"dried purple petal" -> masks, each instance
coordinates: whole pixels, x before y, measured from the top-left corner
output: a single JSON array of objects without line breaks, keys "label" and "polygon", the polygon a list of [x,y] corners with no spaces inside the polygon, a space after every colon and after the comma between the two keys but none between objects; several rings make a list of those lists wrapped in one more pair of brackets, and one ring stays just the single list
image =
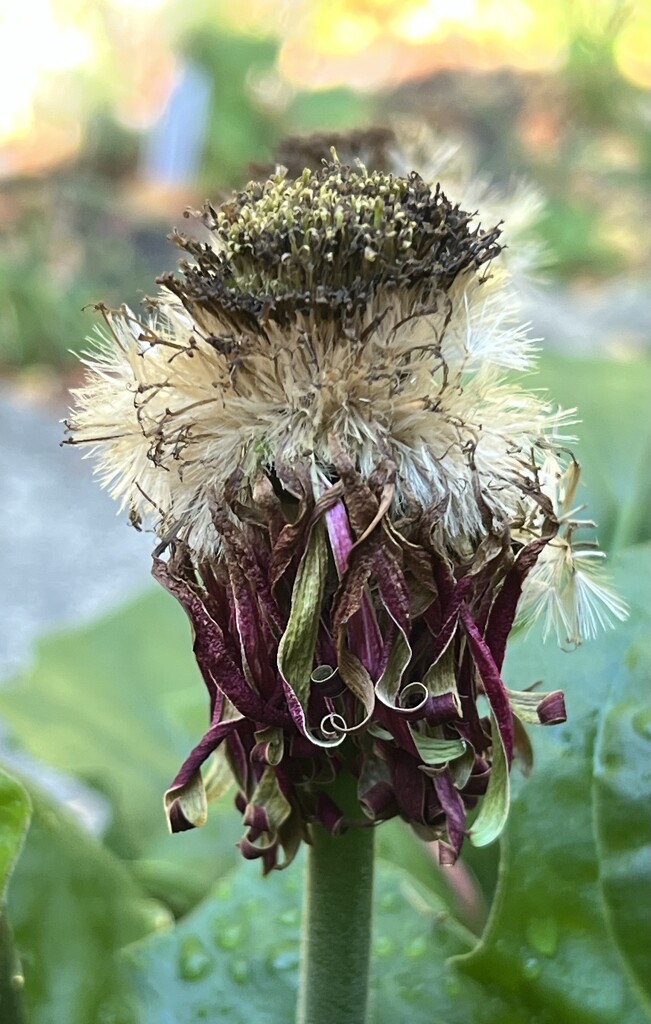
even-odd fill
[{"label": "dried purple petal", "polygon": [[[164,800],[174,832],[203,825],[209,808],[200,768],[213,755],[227,763],[236,785],[235,803],[246,826],[240,852],[269,870],[286,866],[316,820],[336,835],[348,825],[328,790],[340,771],[352,772],[369,825],[399,814],[424,837],[439,841],[442,858],[455,859],[467,834],[480,845],[497,837],[508,812],[510,764],[517,754],[528,768],[531,754],[521,722],[555,724],[566,717],[562,695],[507,692],[500,673],[518,607],[532,617],[547,610],[546,580],[559,578],[555,615],[574,639],[588,590],[587,554],[572,548],[576,465],[564,455],[566,418],[539,397],[503,380],[503,370],[525,370],[532,362],[531,342],[518,324],[507,272],[490,267],[500,253],[499,226],[486,228],[414,172],[407,177],[342,165],[334,158],[313,171],[249,184],[218,209],[207,204],[201,216],[209,240],[203,244],[177,234],[176,241],[192,259],[176,277],[166,275],[149,324],[127,311],[103,311],[111,338],[94,362],[72,423],[73,441],[97,448],[104,480],[137,518],[152,521],[159,538],[153,575],[180,603],[191,622],[194,652],[209,696],[208,731],[181,767]],[[600,621],[621,614],[617,600],[602,587]]]}]

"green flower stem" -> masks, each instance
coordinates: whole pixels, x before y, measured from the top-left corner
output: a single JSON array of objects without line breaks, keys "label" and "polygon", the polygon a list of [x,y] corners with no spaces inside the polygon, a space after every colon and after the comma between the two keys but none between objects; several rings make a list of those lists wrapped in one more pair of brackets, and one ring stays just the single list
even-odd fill
[{"label": "green flower stem", "polygon": [[[297,1020],[298,1024],[364,1024],[368,1018],[369,978],[372,913],[374,828],[352,828],[340,837],[334,837],[319,824],[311,828],[312,845],[308,849],[308,865],[305,897],[301,978]],[[342,773],[330,792],[347,817],[360,819],[361,814],[356,792],[356,782],[350,775]]]}]

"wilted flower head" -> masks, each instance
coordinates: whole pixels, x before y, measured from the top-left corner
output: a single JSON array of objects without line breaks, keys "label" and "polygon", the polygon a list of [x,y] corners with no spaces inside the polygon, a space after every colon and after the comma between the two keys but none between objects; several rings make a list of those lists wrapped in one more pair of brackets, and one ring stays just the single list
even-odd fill
[{"label": "wilted flower head", "polygon": [[[238,803],[248,830],[240,848],[247,857],[261,857],[267,870],[291,859],[310,821],[319,820],[334,832],[346,826],[327,786],[343,767],[357,776],[359,800],[371,823],[399,814],[455,858],[467,831],[465,814],[487,793],[469,835],[479,845],[498,835],[508,809],[508,768],[522,740],[522,721],[556,722],[565,719],[562,694],[509,693],[500,678],[506,644],[521,598],[529,617],[542,613],[577,641],[593,576],[576,585],[579,553],[571,554],[575,523],[557,500],[558,479],[574,461],[561,455],[568,417],[506,377],[506,371],[525,371],[533,362],[531,343],[519,322],[506,268],[500,269],[500,226],[486,227],[415,173],[402,177],[332,161],[293,177],[282,170],[201,214],[209,242],[175,236],[190,258],[179,277],[165,276],[146,323],[127,309],[103,311],[110,332],[88,358],[90,372],[70,422],[73,442],[91,446],[103,481],[138,523],[151,521],[159,537],[153,574],[183,605],[193,625],[194,651],[210,697],[211,727],[184,764],[165,798],[174,831],[204,823],[208,799],[199,768],[216,750],[224,753],[238,785]],[[599,619],[623,611],[616,600],[595,585]],[[489,717],[477,710],[480,695],[487,697]],[[556,551],[563,551],[565,572],[556,571]]]}]

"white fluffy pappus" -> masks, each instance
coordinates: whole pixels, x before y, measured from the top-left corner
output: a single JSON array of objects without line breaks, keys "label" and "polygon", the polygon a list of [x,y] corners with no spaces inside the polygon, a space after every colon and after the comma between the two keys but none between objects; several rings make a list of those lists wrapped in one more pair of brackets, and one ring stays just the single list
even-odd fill
[{"label": "white fluffy pappus", "polygon": [[[543,394],[523,386],[535,365],[536,349],[520,317],[510,267],[501,264],[495,234],[471,227],[471,218],[416,178],[398,179],[333,165],[288,183],[280,175],[239,195],[209,216],[216,243],[187,247],[198,259],[183,280],[164,285],[146,321],[126,309],[102,310],[107,328],[84,358],[88,371],[85,384],[72,393],[76,402],[68,423],[72,443],[86,446],[100,480],[136,523],[151,525],[159,538],[182,537],[198,560],[220,554],[210,506],[237,470],[250,490],[260,472],[308,460],[327,476],[342,448],[365,477],[386,457],[397,466],[393,516],[433,506],[445,507],[439,537],[452,559],[466,560],[489,533],[524,528],[528,539],[541,531],[544,518],[535,490],[551,499],[562,526],[542,554],[522,597],[522,616],[528,620],[541,616],[563,641],[577,642],[624,613],[622,603],[601,586],[593,569],[593,551],[572,545],[573,524],[562,525],[566,504],[557,494],[573,412],[560,412]],[[428,277],[427,247],[444,238]],[[423,218],[442,225],[433,232],[419,222]],[[321,280],[331,283],[326,302],[321,294]],[[252,281],[258,290],[250,302]]]},{"label": "white fluffy pappus", "polygon": [[445,527],[451,545],[484,531],[473,481],[475,474],[495,516],[506,523],[516,514],[523,492],[514,481],[527,472],[532,452],[565,443],[566,416],[554,410],[543,398],[504,379],[504,368],[529,366],[533,357],[526,333],[513,326],[509,293],[501,311],[499,295],[488,284],[481,289],[472,281],[452,295],[453,313],[440,345],[436,341],[438,315],[417,318],[396,328],[406,310],[391,308],[371,340],[357,347],[342,346],[324,330],[304,320],[297,324],[294,345],[284,332],[270,328],[264,343],[243,356],[235,372],[169,293],[160,297],[155,321],[143,324],[128,309],[105,313],[109,334],[85,360],[90,372],[85,385],[74,392],[75,406],[69,423],[76,443],[88,445],[103,486],[137,518],[154,523],[159,536],[178,525],[193,550],[210,552],[216,543],[207,500],[242,465],[252,476],[258,466],[293,461],[312,453],[322,467],[331,465],[330,439],[333,435],[367,475],[384,454],[394,460],[398,469],[398,502],[403,494],[424,506],[449,498]]},{"label": "white fluffy pappus", "polygon": [[626,604],[613,590],[604,569],[605,554],[597,548],[596,541],[576,540],[576,533],[594,529],[594,523],[576,518],[583,508],[573,507],[580,479],[580,467],[573,460],[565,470],[551,454],[545,461],[540,474],[545,491],[551,499],[559,521],[559,532],[544,548],[526,582],[518,611],[518,619],[521,624],[529,625],[541,621],[543,640],[554,634],[561,643],[571,647],[578,646],[584,639],[594,639],[601,630],[614,627],[616,620],[623,621],[629,616]]}]

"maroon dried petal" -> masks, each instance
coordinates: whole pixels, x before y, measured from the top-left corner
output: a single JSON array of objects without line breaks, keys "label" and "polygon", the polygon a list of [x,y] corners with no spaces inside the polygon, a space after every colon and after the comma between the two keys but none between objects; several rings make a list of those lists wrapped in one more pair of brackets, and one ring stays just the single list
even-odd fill
[{"label": "maroon dried petal", "polygon": [[550,538],[544,538],[532,542],[522,549],[508,572],[491,610],[486,631],[486,639],[498,669],[501,669],[505,657],[507,640],[512,628],[525,580]]},{"label": "maroon dried petal", "polygon": [[[396,525],[386,517],[392,495],[392,466],[384,466],[367,482],[343,456],[336,461],[340,480],[312,479],[306,465],[276,471],[281,484],[299,503],[280,502],[267,477],[258,481],[259,508],[243,506],[235,479],[228,497],[241,522],[217,507],[213,517],[224,547],[218,561],[194,567],[187,548],[174,548],[169,564],[156,561],[153,574],[183,605],[194,627],[196,657],[211,696],[212,727],[181,769],[174,786],[191,779],[182,799],[171,800],[170,820],[174,829],[191,828],[182,808],[199,823],[204,815],[198,765],[222,741],[239,789],[236,801],[248,830],[241,841],[242,856],[261,860],[265,871],[284,866],[305,836],[305,822],[319,821],[334,835],[344,827],[342,812],[325,790],[340,769],[340,759],[320,745],[330,737],[314,739],[305,723],[339,722],[341,728],[357,729],[346,742],[357,755],[359,800],[372,822],[400,815],[426,838],[448,838],[439,848],[450,863],[457,857],[466,833],[466,815],[488,787],[492,753],[488,720],[478,717],[477,688],[488,696],[510,764],[515,744],[526,762],[525,736],[514,720],[499,670],[523,581],[545,543],[532,543],[515,560],[506,535],[488,537],[473,562],[454,571],[446,555],[437,548],[423,518],[419,526]],[[278,670],[278,642],[286,628],[309,538],[317,522],[329,546],[319,554],[318,636],[306,686],[300,685],[300,699]],[[414,721],[423,722],[444,740],[465,739],[476,752],[474,766],[424,765],[414,738]],[[428,693],[421,682],[432,665],[448,656],[455,681],[448,692]],[[563,696],[557,692],[530,703],[543,725],[565,720]],[[376,694],[393,651],[390,687],[396,707]],[[409,707],[409,695],[418,688],[417,706]],[[334,727],[333,743],[343,737]],[[302,664],[295,683],[304,678]]]},{"label": "maroon dried petal", "polygon": [[325,793],[320,793],[316,799],[315,808],[315,815],[319,822],[334,836],[339,835],[342,830],[342,826],[344,819],[344,814],[335,802]]},{"label": "maroon dried petal", "polygon": [[541,724],[546,725],[562,724],[567,720],[567,716],[564,695],[562,691],[555,691],[546,695],[538,706],[537,711]]},{"label": "maroon dried petal", "polygon": [[429,696],[423,716],[426,720],[429,726],[434,726],[441,725],[459,719],[459,713],[456,695],[451,692]]},{"label": "maroon dried petal", "polygon": [[400,813],[394,790],[390,783],[382,781],[376,783],[360,797],[360,802],[371,819],[375,821],[388,820]]},{"label": "maroon dried petal", "polygon": [[383,604],[400,630],[407,634],[410,627],[410,597],[401,566],[395,554],[383,546],[375,555],[374,562],[375,575]]},{"label": "maroon dried petal", "polygon": [[234,728],[236,723],[231,721],[214,725],[207,732],[183,763],[167,792],[168,802],[168,817],[171,830],[175,832],[191,829],[196,826],[187,820],[180,807],[179,802],[173,799],[174,793],[183,789],[211,754],[215,751]]},{"label": "maroon dried petal", "polygon": [[381,660],[382,642],[375,615],[365,591],[373,567],[374,555],[378,542],[374,537],[368,538],[364,545],[356,548],[351,561],[350,556],[354,546],[344,504],[340,501],[326,513],[326,521],[330,542],[341,583],[334,600],[331,613],[333,633],[339,637],[344,626],[348,627],[347,633],[351,649],[374,679],[378,678]]},{"label": "maroon dried petal", "polygon": [[253,772],[250,757],[251,743],[247,741],[248,724],[238,723],[238,728],[232,731],[227,738],[225,746],[230,767],[242,793],[248,796],[253,790],[254,783],[253,778]]},{"label": "maroon dried petal", "polygon": [[467,607],[462,607],[460,617],[470,644],[473,659],[478,669],[488,699],[494,714],[503,741],[508,765],[512,764],[514,743],[513,730],[513,717],[507,692],[488,645],[480,633]]},{"label": "maroon dried petal", "polygon": [[434,777],[433,782],[436,793],[442,807],[445,812],[448,835],[451,846],[457,856],[459,855],[465,834],[465,827],[466,815],[464,803],[460,794],[454,786],[448,768]]}]

